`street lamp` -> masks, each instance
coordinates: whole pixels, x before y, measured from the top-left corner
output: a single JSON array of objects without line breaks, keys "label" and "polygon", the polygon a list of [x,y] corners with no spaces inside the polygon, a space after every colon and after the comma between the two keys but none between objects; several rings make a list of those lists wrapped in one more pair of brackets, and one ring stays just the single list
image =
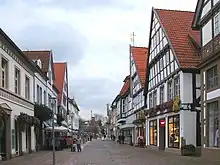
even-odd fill
[{"label": "street lamp", "polygon": [[50,102],[51,101],[52,115],[52,140],[53,154],[53,160],[52,158],[53,162],[52,165],[55,165],[55,134],[54,125],[55,123],[54,122],[55,118],[54,117],[55,113],[54,113],[56,106],[56,102],[57,98],[49,98]]}]

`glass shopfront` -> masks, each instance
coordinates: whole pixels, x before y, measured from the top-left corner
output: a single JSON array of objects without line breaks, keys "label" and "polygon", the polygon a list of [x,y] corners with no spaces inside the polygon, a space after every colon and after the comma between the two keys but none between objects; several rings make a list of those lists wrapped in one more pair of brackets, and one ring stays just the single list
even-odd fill
[{"label": "glass shopfront", "polygon": [[149,138],[150,142],[150,145],[154,145],[157,146],[157,120],[153,120],[149,122],[150,127],[149,128],[150,136],[150,140]]},{"label": "glass shopfront", "polygon": [[171,148],[179,148],[180,142],[180,136],[179,132],[180,130],[180,126],[179,115],[174,115],[176,116],[172,116],[168,117],[168,123],[169,121],[168,126],[168,146]]},{"label": "glass shopfront", "polygon": [[217,102],[209,103],[208,106],[208,112],[209,120],[208,124],[209,122],[208,128],[209,126],[209,136],[208,134],[209,138],[208,138],[209,140],[209,147],[220,147],[219,144],[219,136],[218,129],[219,123],[218,116],[219,118],[218,102],[216,101]]}]

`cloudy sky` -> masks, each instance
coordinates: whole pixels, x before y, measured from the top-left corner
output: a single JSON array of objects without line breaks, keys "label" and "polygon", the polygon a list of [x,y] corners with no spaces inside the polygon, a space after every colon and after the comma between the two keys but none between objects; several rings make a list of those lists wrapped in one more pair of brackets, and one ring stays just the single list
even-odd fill
[{"label": "cloudy sky", "polygon": [[81,116],[85,118],[89,118],[91,109],[95,113],[106,115],[106,104],[111,102],[120,90],[123,80],[129,71],[128,62],[129,51],[128,47],[130,43],[130,34],[135,31],[135,46],[147,46],[151,11],[152,7],[158,8],[184,10],[191,11],[195,10],[197,0],[104,0],[0,0],[0,26],[16,43],[22,50],[49,49],[53,49],[55,61],[67,61],[69,65],[69,78],[71,95],[74,96],[81,109]]}]

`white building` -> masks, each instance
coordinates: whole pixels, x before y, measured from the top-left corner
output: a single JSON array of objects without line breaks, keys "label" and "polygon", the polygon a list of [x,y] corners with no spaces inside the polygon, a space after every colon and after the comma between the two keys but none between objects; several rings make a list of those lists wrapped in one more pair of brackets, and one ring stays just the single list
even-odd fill
[{"label": "white building", "polygon": [[146,92],[147,115],[146,126],[146,145],[168,151],[179,151],[180,147],[185,144],[192,144],[196,146],[200,144],[200,119],[198,114],[196,108],[200,94],[200,77],[198,69],[196,67],[200,61],[200,57],[197,53],[198,44],[199,44],[197,39],[200,37],[199,31],[193,30],[191,28],[194,13],[192,12],[177,11],[158,9],[153,8],[152,11],[151,26],[149,44],[149,55],[147,75]]},{"label": "white building", "polygon": [[[133,130],[133,139],[134,143],[137,143],[137,136],[141,136],[145,137],[145,129],[141,123],[137,124],[137,122],[140,118],[141,114],[141,110],[145,109],[144,108],[144,91],[146,75],[146,68],[147,64],[146,64],[148,57],[148,49],[144,47],[140,47],[130,46],[130,91],[132,106],[127,115],[127,121],[128,119],[130,124],[131,123],[136,123]],[[129,121],[131,120],[133,120],[133,121]]]},{"label": "white building", "polygon": [[28,59],[23,53],[7,35],[0,29],[0,60],[1,66],[0,79],[1,77],[0,86],[0,134],[1,138],[0,145],[0,153],[7,158],[12,158],[10,157],[16,155],[19,153],[27,153],[35,149],[35,136],[34,127],[27,124],[27,120],[24,120],[23,124],[25,124],[28,126],[22,128],[22,124],[17,120],[20,119],[21,113],[25,113],[27,117],[34,116],[34,74],[37,70],[34,64],[30,63]]},{"label": "white building", "polygon": [[[39,72],[35,72],[34,81],[34,102],[40,105],[41,104],[46,106],[52,109],[51,105],[52,101],[51,99],[55,98],[55,105],[53,108],[54,112],[55,124],[57,121],[57,96],[59,92],[54,83],[55,78],[54,74],[53,57],[52,51],[48,51],[46,50],[40,51],[24,51],[24,53],[28,58],[34,62],[37,67],[38,71]],[[45,126],[52,126],[52,122],[51,120],[47,122],[46,121]]]},{"label": "white building", "polygon": [[80,111],[74,99],[70,99],[69,97],[68,101],[69,105],[69,110],[68,121],[69,129],[76,133],[79,131],[79,120],[80,116],[79,115],[79,111]]}]

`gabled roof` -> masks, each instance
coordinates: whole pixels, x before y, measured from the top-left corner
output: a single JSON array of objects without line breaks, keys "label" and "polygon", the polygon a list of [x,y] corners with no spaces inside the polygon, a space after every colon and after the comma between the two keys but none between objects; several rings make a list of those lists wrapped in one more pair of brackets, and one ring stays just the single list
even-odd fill
[{"label": "gabled roof", "polygon": [[197,3],[197,4],[194,17],[192,22],[192,26],[193,28],[197,28],[199,20],[201,16],[202,11],[202,7],[204,3],[204,0],[198,0]]},{"label": "gabled roof", "polygon": [[45,73],[47,73],[49,68],[49,64],[51,56],[51,50],[40,50],[36,51],[23,51],[26,56],[31,60],[36,60],[40,59],[42,63],[42,71]]},{"label": "gabled roof", "polygon": [[179,61],[180,68],[195,69],[198,64],[200,63],[201,59],[201,58],[197,53],[197,51],[195,47],[192,42],[190,37],[193,37],[195,41],[199,42],[199,46],[200,44],[200,31],[198,30],[192,30],[192,27],[191,27],[194,16],[194,12],[182,11],[171,10],[159,9],[155,9],[156,13],[159,17],[159,19],[162,25],[165,30],[169,40],[177,58],[178,63]]},{"label": "gabled roof", "polygon": [[126,77],[124,81],[123,80],[124,83],[120,92],[120,96],[123,96],[129,91],[130,87],[130,75],[129,75],[127,76]]},{"label": "gabled roof", "polygon": [[54,83],[56,87],[57,87],[59,91],[58,96],[58,103],[61,104],[62,98],[63,89],[65,76],[67,65],[67,63],[54,63],[54,65],[55,79]]},{"label": "gabled roof", "polygon": [[137,71],[137,73],[139,76],[141,83],[141,84],[143,88],[145,84],[146,74],[146,68],[147,70],[146,66],[147,66],[146,64],[148,60],[148,48],[144,47],[139,47],[131,46],[130,49],[131,49],[131,53],[135,62],[136,67]]}]

